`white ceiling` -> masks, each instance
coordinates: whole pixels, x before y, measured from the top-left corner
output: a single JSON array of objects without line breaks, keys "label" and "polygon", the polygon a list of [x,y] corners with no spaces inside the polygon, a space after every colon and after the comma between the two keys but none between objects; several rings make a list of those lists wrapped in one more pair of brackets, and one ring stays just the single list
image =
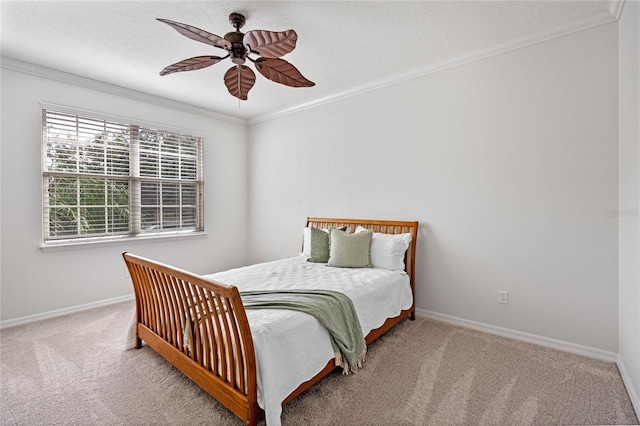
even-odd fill
[{"label": "white ceiling", "polygon": [[[475,58],[613,20],[619,1],[262,1],[2,1],[0,5],[1,23],[1,51],[4,63],[16,60],[65,72],[208,109],[243,119],[254,120],[379,85],[392,83],[402,77],[422,74],[443,64],[455,64],[457,58]],[[205,69],[162,76],[158,72],[168,65],[193,56],[222,53],[218,49],[186,38],[154,18],[164,18],[192,25],[221,36],[233,29],[227,20],[230,12],[241,12],[248,19],[242,31],[257,29],[280,31],[292,28],[298,33],[297,49],[284,57],[317,85],[311,88],[292,88],[269,81],[259,74],[247,101],[239,101],[228,93],[222,77],[231,64],[228,60]]]}]

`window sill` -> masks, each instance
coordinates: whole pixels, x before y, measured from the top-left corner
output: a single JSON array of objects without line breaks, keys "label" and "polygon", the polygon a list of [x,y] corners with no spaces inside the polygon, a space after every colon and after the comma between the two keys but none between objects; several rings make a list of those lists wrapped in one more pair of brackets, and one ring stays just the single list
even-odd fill
[{"label": "window sill", "polygon": [[122,236],[101,237],[69,240],[60,240],[43,243],[38,247],[44,252],[48,252],[68,250],[92,248],[126,244],[153,243],[169,240],[171,241],[205,237],[208,234],[204,231],[177,231],[179,232],[148,234],[133,236],[126,235]]}]

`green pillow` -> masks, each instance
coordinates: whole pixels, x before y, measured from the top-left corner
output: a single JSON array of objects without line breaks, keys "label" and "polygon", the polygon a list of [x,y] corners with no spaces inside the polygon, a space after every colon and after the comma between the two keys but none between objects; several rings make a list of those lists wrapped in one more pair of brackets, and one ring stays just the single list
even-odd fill
[{"label": "green pillow", "polygon": [[[310,256],[307,260],[310,262],[321,263],[326,263],[329,259],[329,233],[333,227],[328,230],[323,230],[312,227],[310,229]],[[345,232],[348,227],[337,228]]]},{"label": "green pillow", "polygon": [[330,250],[328,264],[330,266],[355,268],[372,267],[370,260],[370,249],[373,232],[371,231],[349,234],[343,231],[332,229],[330,231]]}]

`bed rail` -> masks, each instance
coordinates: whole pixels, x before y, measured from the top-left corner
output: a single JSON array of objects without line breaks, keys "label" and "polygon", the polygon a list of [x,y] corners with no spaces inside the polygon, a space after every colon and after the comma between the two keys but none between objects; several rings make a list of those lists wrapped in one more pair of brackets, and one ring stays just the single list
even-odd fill
[{"label": "bed rail", "polygon": [[140,348],[143,340],[156,351],[234,413],[248,425],[255,425],[264,414],[257,404],[257,386],[255,353],[248,321],[237,288],[206,279],[200,276],[124,252],[123,256],[131,277],[136,298],[137,332],[136,348]]}]

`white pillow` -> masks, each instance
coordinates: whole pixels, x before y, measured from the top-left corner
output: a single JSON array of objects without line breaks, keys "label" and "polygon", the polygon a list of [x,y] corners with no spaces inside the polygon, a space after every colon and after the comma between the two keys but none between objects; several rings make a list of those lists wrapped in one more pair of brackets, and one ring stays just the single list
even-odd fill
[{"label": "white pillow", "polygon": [[[371,244],[370,256],[371,262],[374,267],[387,269],[405,271],[404,259],[405,253],[408,248],[411,241],[411,233],[395,234],[373,233]],[[367,231],[367,229],[361,226],[357,226],[356,233]]]}]

